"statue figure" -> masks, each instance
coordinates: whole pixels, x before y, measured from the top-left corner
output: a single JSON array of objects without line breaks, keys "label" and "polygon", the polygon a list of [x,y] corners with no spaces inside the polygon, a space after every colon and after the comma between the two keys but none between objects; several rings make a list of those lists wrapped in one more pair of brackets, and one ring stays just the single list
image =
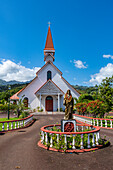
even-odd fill
[{"label": "statue figure", "polygon": [[72,119],[73,118],[72,113],[73,115],[73,108],[74,102],[73,98],[71,94],[71,91],[69,90],[67,90],[66,95],[65,93],[63,104],[66,106],[65,111],[65,115],[64,119],[67,120]]}]

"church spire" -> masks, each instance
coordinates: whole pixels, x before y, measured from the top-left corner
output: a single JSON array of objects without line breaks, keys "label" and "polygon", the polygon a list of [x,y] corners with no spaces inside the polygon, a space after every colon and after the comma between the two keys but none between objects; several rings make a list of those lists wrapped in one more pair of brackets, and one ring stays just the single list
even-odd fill
[{"label": "church spire", "polygon": [[55,51],[52,38],[50,27],[50,21],[49,23],[48,32],[46,40],[45,48],[44,49],[44,55],[48,54],[49,53],[53,55],[54,57]]}]

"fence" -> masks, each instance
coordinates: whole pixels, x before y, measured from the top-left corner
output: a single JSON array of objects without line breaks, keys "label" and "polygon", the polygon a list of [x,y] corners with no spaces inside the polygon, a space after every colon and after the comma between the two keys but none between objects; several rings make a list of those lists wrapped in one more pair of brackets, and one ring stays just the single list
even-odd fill
[{"label": "fence", "polygon": [[74,114],[73,117],[75,119],[88,124],[96,126],[103,128],[113,129],[113,119],[109,119],[99,118],[93,118],[85,116]]},{"label": "fence", "polygon": [[13,130],[25,127],[31,122],[32,122],[33,118],[33,115],[29,116],[25,118],[16,120],[7,121],[4,121],[0,122],[0,132],[4,132]]}]

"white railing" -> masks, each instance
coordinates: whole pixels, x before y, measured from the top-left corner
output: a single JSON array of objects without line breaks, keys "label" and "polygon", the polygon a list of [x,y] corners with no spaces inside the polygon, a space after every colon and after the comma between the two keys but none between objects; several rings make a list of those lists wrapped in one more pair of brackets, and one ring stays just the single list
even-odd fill
[{"label": "white railing", "polygon": [[[88,125],[83,125],[77,124],[76,129],[78,131],[78,128],[80,132],[59,132],[55,131],[49,130],[50,129],[54,126],[59,126],[60,128],[60,125],[48,125],[41,128],[41,144],[45,145],[46,147],[47,145],[51,148],[55,148],[56,145],[59,145],[60,140],[64,140],[61,142],[65,143],[65,145],[66,149],[70,149],[68,147],[68,139],[70,142],[69,137],[71,140],[71,148],[74,149],[89,149],[93,147],[95,147],[99,145],[99,140],[100,136],[99,134],[100,128]],[[77,136],[79,136],[79,143],[77,147],[77,142],[78,142],[77,140],[76,142]],[[86,145],[86,140],[85,142],[84,137],[86,138],[87,135],[87,143]],[[85,131],[83,130],[87,129],[90,131]],[[63,137],[62,139],[60,138]]]},{"label": "white railing", "polygon": [[4,121],[0,122],[0,133],[3,132],[10,131],[16,129],[22,128],[27,126],[31,121],[32,123],[33,117],[33,115],[27,117],[26,118],[14,120],[8,121]]},{"label": "white railing", "polygon": [[113,129],[113,119],[109,119],[99,118],[93,118],[85,116],[75,114],[74,113],[73,118],[80,121],[81,122],[82,122],[92,125],[97,126],[101,128],[106,128]]}]

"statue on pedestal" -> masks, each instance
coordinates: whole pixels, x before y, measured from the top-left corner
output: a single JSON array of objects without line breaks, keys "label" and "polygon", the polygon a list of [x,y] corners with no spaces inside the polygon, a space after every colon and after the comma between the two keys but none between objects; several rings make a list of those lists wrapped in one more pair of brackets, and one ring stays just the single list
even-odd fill
[{"label": "statue on pedestal", "polygon": [[67,90],[66,94],[65,94],[63,103],[66,107],[65,108],[65,115],[64,119],[67,120],[69,120],[73,118],[73,108],[74,102],[73,98],[71,94],[71,91],[69,90]]}]

